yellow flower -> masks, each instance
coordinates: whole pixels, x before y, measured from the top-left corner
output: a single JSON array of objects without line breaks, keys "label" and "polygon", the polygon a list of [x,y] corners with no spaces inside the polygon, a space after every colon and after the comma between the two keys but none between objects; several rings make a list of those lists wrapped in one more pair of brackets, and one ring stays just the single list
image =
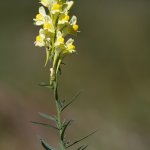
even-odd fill
[{"label": "yellow flower", "polygon": [[69,45],[68,45],[67,49],[70,50],[75,50],[75,45],[71,44]]},{"label": "yellow flower", "polygon": [[62,14],[60,17],[59,22],[58,20],[58,24],[64,25],[62,24],[68,23],[68,21],[70,18],[70,16],[66,14]]},{"label": "yellow flower", "polygon": [[59,39],[58,37],[58,42],[62,44],[64,43],[64,39],[65,38],[61,37]]},{"label": "yellow flower", "polygon": [[36,37],[36,42],[40,42],[44,39],[39,35],[37,36]]},{"label": "yellow flower", "polygon": [[46,12],[44,8],[45,7],[40,7],[39,10],[39,12],[33,20],[35,21],[35,25],[39,26],[44,24],[45,20],[45,18],[47,15],[46,16]]},{"label": "yellow flower", "polygon": [[[34,42],[35,46],[37,46],[41,47],[45,46],[45,41],[44,43],[45,35],[41,34],[40,33],[37,37],[36,35],[36,41]],[[41,30],[40,29],[40,31],[41,31]]]},{"label": "yellow flower", "polygon": [[52,11],[59,10],[61,9],[61,5],[57,3],[52,6]]},{"label": "yellow flower", "polygon": [[70,19],[69,15],[65,15],[62,20],[67,21]]},{"label": "yellow flower", "polygon": [[66,49],[65,53],[68,54],[75,52],[76,47],[75,47],[74,43],[73,45],[74,40],[70,38],[66,43],[65,46],[66,44]]},{"label": "yellow flower", "polygon": [[76,48],[74,44],[73,45],[74,40],[70,38],[71,39],[67,39],[69,40],[65,43],[65,47],[66,48],[62,49],[61,57],[63,58],[70,54],[74,53],[75,52],[77,51],[75,50]]},{"label": "yellow flower", "polygon": [[52,24],[48,23],[45,23],[43,26],[44,29],[52,29]]},{"label": "yellow flower", "polygon": [[77,31],[79,27],[77,24],[74,24],[73,27],[74,31]]},{"label": "yellow flower", "polygon": [[61,32],[59,30],[57,33],[55,45],[56,47],[62,45],[64,45],[64,42],[65,40]]},{"label": "yellow flower", "polygon": [[45,17],[41,14],[37,14],[36,16],[36,20],[43,20],[44,18]]}]

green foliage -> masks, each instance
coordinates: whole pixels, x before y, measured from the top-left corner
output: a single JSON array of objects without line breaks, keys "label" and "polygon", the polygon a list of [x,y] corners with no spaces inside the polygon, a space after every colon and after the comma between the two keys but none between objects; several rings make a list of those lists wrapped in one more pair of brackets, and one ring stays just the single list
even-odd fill
[{"label": "green foliage", "polygon": [[64,141],[65,136],[65,132],[68,126],[71,125],[72,120],[69,121],[65,123],[64,123],[61,135],[61,140]]},{"label": "green foliage", "polygon": [[87,145],[85,146],[83,145],[76,150],[84,150],[89,146]]},{"label": "green foliage", "polygon": [[91,133],[86,136],[85,136],[82,138],[78,140],[77,140],[66,147],[67,148],[71,147],[80,142],[86,139],[98,131],[95,131]]},{"label": "green foliage", "polygon": [[47,127],[52,128],[58,130],[60,130],[58,128],[52,125],[44,123],[38,122],[33,122],[35,121],[31,122],[32,123],[36,125],[44,126]]},{"label": "green foliage", "polygon": [[40,139],[42,145],[45,150],[56,150],[56,149],[49,145],[42,139]]},{"label": "green foliage", "polygon": [[48,84],[44,82],[40,82],[39,85],[40,86],[45,87],[49,89],[54,89],[54,87],[49,84]]},{"label": "green foliage", "polygon": [[[43,126],[52,128],[56,130],[60,133],[60,140],[63,145],[64,149],[61,150],[63,150],[67,149],[75,145],[89,137],[95,133],[96,131],[93,132],[87,135],[82,138],[71,143],[66,139],[66,132],[69,126],[72,124],[73,120],[65,121],[62,123],[60,123],[60,119],[61,113],[77,99],[81,93],[81,91],[78,92],[78,93],[74,95],[72,99],[67,103],[66,101],[56,101],[58,107],[57,108],[58,115],[57,116],[53,116],[43,113],[39,112],[40,117],[44,118],[44,119],[53,121],[56,125],[56,126],[51,125],[49,124],[38,122],[32,122],[33,124]],[[46,150],[54,150],[54,148],[53,148],[47,144],[44,140],[41,140],[41,142],[43,146]],[[80,146],[77,150],[84,150],[88,147],[87,145],[85,146],[84,145]],[[58,96],[58,94],[57,93],[53,94]],[[54,91],[57,92],[56,88]],[[47,86],[45,83],[44,86],[46,85]]]},{"label": "green foliage", "polygon": [[61,108],[61,112],[62,112],[75,101],[81,93],[81,91],[79,91],[70,101]]},{"label": "green foliage", "polygon": [[[39,112],[39,116],[49,121],[51,121],[56,125],[53,125],[41,122],[32,122],[33,124],[52,128],[56,130],[58,132],[59,136],[59,150],[65,150],[75,145],[84,140],[96,132],[93,132],[82,138],[71,143],[70,140],[66,139],[67,132],[66,132],[68,128],[71,124],[72,120],[67,121],[63,121],[62,116],[63,111],[67,109],[79,96],[82,92],[80,91],[69,101],[64,101],[60,100],[58,93],[58,76],[61,75],[61,65],[63,65],[63,61],[65,57],[71,54],[76,52],[76,48],[74,44],[74,40],[71,38],[66,39],[67,34],[68,35],[77,35],[78,29],[79,27],[77,23],[77,18],[74,14],[70,19],[69,12],[71,8],[74,3],[74,1],[70,0],[40,0],[40,3],[43,5],[39,7],[39,12],[33,20],[36,22],[34,23],[36,26],[40,26],[39,34],[40,35],[36,36],[35,46],[44,47],[45,47],[46,51],[46,54],[45,67],[50,61],[51,65],[50,72],[49,77],[50,75],[50,80],[49,84],[42,82],[38,85],[45,87],[52,90],[53,92],[56,106],[56,110],[57,112],[56,116],[52,116],[44,113]],[[57,150],[54,148],[48,144],[42,139],[40,139],[40,141],[42,145],[45,150]],[[76,150],[84,150],[88,147],[83,145]]]},{"label": "green foliage", "polygon": [[55,121],[56,123],[57,120],[55,115],[54,117],[44,113],[39,112],[39,115],[44,118],[50,120]]}]

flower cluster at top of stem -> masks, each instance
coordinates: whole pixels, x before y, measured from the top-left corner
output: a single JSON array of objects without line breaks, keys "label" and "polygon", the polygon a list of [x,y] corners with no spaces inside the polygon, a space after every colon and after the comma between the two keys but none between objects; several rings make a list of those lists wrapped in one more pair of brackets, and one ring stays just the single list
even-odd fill
[{"label": "flower cluster at top of stem", "polygon": [[46,65],[50,60],[52,63],[52,67],[50,70],[50,85],[53,86],[56,81],[57,75],[60,68],[60,66],[64,57],[72,53],[76,52],[74,43],[74,39],[70,38],[66,40],[66,36],[71,34],[74,35],[78,32],[77,17],[73,15],[70,19],[69,12],[71,8],[74,3],[73,1],[65,0],[41,0],[40,2],[43,6],[39,6],[39,12],[33,20],[34,20],[35,25],[40,26],[39,34],[40,35],[36,36],[35,46],[44,47],[46,48]]}]

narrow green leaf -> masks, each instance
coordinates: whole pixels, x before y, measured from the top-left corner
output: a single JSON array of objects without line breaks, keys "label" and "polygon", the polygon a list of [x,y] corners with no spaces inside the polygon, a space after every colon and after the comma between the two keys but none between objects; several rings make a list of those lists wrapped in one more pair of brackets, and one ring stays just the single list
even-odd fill
[{"label": "narrow green leaf", "polygon": [[39,112],[39,115],[44,118],[50,120],[55,121],[56,123],[56,118],[47,114]]},{"label": "narrow green leaf", "polygon": [[77,150],[84,150],[89,146],[87,145],[85,146],[84,145],[80,146]]},{"label": "narrow green leaf", "polygon": [[48,49],[46,49],[46,57],[45,66],[46,66],[50,57],[50,50]]},{"label": "narrow green leaf", "polygon": [[85,150],[88,146],[89,145],[85,146],[80,150]]},{"label": "narrow green leaf", "polygon": [[55,149],[49,145],[42,139],[40,139],[41,143],[45,150],[57,150]]},{"label": "narrow green leaf", "polygon": [[92,135],[98,131],[95,131],[82,138],[78,140],[67,146],[67,148],[68,148],[82,141]]},{"label": "narrow green leaf", "polygon": [[68,121],[64,126],[61,134],[61,140],[64,141],[64,138],[65,132],[68,126],[71,124],[72,120]]},{"label": "narrow green leaf", "polygon": [[63,60],[59,59],[56,70],[56,73],[57,75],[60,68],[61,62]]},{"label": "narrow green leaf", "polygon": [[40,82],[39,85],[40,86],[47,86],[50,85],[44,82]]},{"label": "narrow green leaf", "polygon": [[72,100],[65,105],[61,110],[61,113],[63,111],[71,104],[78,98],[82,91],[79,91],[72,99]]},{"label": "narrow green leaf", "polygon": [[52,87],[51,85],[44,82],[40,82],[39,85],[40,86],[46,87],[50,89],[53,89],[53,85]]},{"label": "narrow green leaf", "polygon": [[81,150],[84,146],[83,144],[82,146],[81,146],[76,150]]},{"label": "narrow green leaf", "polygon": [[52,125],[44,123],[36,122],[30,122],[36,125],[39,125],[48,127],[58,130],[58,128]]}]

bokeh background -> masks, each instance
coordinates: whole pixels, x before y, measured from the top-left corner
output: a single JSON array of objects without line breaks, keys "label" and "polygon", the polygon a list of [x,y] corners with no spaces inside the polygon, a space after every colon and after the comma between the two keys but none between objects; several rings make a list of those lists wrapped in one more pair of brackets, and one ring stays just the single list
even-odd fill
[{"label": "bokeh background", "polygon": [[[73,140],[94,130],[99,129],[97,133],[83,143],[90,145],[88,149],[95,150],[150,150],[150,1],[144,0],[109,0],[82,0],[76,1],[72,13],[77,14],[81,32],[76,39],[76,42],[78,54],[69,57],[65,59],[66,66],[63,67],[63,74],[60,81],[61,97],[67,99],[81,89],[83,90],[82,94],[74,104],[63,114],[68,118],[73,118],[75,121],[68,134]],[[49,75],[49,67],[44,68],[45,54],[44,49],[36,48],[33,43],[38,32],[38,28],[34,26],[32,20],[35,16],[38,10],[39,5],[37,0],[32,1],[28,0],[21,1],[17,0],[0,1],[0,149],[3,150],[43,150],[38,140],[38,135],[44,138],[55,147],[57,138],[53,130],[47,129],[41,127],[33,126],[29,121],[41,121],[37,113],[41,112],[55,114],[55,107],[53,101],[52,94],[49,90],[38,86],[39,82],[43,81],[47,82]]]}]

